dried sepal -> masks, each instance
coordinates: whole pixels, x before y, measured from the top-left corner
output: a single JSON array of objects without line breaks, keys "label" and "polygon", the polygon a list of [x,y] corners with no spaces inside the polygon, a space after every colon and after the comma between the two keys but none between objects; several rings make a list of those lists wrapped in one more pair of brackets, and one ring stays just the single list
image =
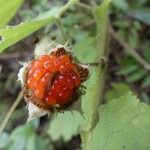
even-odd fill
[{"label": "dried sepal", "polygon": [[40,108],[35,105],[31,102],[29,101],[27,105],[28,113],[29,117],[28,115],[27,123],[28,123],[34,119],[38,117],[41,117],[45,115],[49,115],[50,113],[50,111]]},{"label": "dried sepal", "polygon": [[20,82],[22,86],[23,87],[25,83],[26,79],[27,72],[28,64],[29,66],[30,62],[23,62],[25,63],[22,62],[20,63],[22,66],[19,71],[18,75],[18,79],[16,80],[20,81]]}]

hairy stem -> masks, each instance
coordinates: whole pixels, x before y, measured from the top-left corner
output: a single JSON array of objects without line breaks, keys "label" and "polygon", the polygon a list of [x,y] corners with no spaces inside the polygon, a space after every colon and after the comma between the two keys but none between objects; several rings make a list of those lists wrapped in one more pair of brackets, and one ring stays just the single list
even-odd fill
[{"label": "hairy stem", "polygon": [[108,49],[107,45],[109,40],[107,35],[108,33],[108,12],[109,0],[107,0],[103,2],[101,6],[97,6],[94,12],[94,16],[96,20],[97,28],[96,44],[96,48],[97,58],[93,61],[98,62],[100,62],[97,66],[93,66],[92,69],[92,73],[90,79],[92,81],[90,86],[90,90],[93,90],[92,94],[94,95],[90,97],[92,102],[91,107],[91,111],[90,115],[88,114],[88,123],[87,122],[85,123],[89,124],[83,127],[83,131],[81,133],[82,141],[83,143],[82,144],[83,150],[88,150],[91,141],[92,135],[92,131],[95,127],[98,121],[99,121],[98,110],[99,105],[102,103],[103,99],[103,92],[106,74],[107,66]]}]

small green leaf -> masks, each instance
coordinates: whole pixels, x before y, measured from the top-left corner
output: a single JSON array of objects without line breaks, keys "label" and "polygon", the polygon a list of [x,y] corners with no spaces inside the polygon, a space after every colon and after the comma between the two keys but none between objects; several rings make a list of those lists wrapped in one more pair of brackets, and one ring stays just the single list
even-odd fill
[{"label": "small green leaf", "polygon": [[113,0],[113,4],[118,8],[123,10],[127,10],[128,8],[128,4],[126,0]]},{"label": "small green leaf", "polygon": [[5,148],[6,148],[7,144],[8,146],[9,140],[9,135],[7,133],[3,133],[0,138],[0,148],[1,150]]},{"label": "small green leaf", "polygon": [[129,77],[128,75],[127,82],[132,83],[137,81],[143,78],[143,76],[144,78],[147,73],[147,71],[141,69],[139,70],[138,70],[130,75]]},{"label": "small green leaf", "polygon": [[0,11],[0,15],[1,13],[0,18],[0,28],[2,27],[9,22],[16,13],[20,7],[23,2],[23,0],[10,0],[8,1],[4,0],[0,0],[0,8],[1,6]]},{"label": "small green leaf", "polygon": [[150,45],[149,40],[145,40],[147,41],[143,42],[142,49],[143,47],[143,56],[145,60],[149,63],[150,63],[150,55],[149,51]]},{"label": "small green leaf", "polygon": [[[28,140],[26,146],[26,150],[47,150],[45,139],[43,139],[39,136],[35,134],[37,133],[33,132],[28,138]],[[51,147],[49,147],[49,150],[51,150]]]},{"label": "small green leaf", "polygon": [[150,98],[148,94],[149,93],[142,92],[141,95],[141,101],[146,102],[144,103],[150,104]]},{"label": "small green leaf", "polygon": [[129,15],[130,15],[135,18],[149,25],[150,25],[150,9],[148,8],[140,8],[142,9],[132,10],[134,11],[129,11]]},{"label": "small green leaf", "polygon": [[95,42],[93,37],[88,36],[86,37],[85,38],[80,40],[81,41],[77,43],[74,47],[75,48],[73,48],[76,54],[76,56],[79,60],[80,62],[89,64],[92,63],[93,63],[93,61],[97,58],[95,46],[94,48],[94,42]]},{"label": "small green leaf", "polygon": [[128,92],[128,93],[118,99],[117,99],[110,101],[106,104],[99,107],[99,121],[93,132],[91,140],[91,144],[89,145],[89,149],[92,150],[119,150],[123,149],[128,150],[149,150],[150,148],[150,144],[149,140],[150,136],[150,118],[149,120],[150,113],[150,109],[148,105],[144,103],[140,103],[138,99],[130,92]]},{"label": "small green leaf", "polygon": [[63,113],[59,113],[55,116],[54,117],[53,121],[51,122],[50,123],[49,130],[48,128],[48,133],[54,141],[55,141],[61,138],[61,137],[66,141],[70,140],[70,139],[78,133],[79,133],[79,128],[81,124],[84,120],[82,116],[77,112],[76,111],[70,112],[71,111],[66,111]]},{"label": "small green leaf", "polygon": [[126,75],[131,73],[137,70],[139,67],[138,65],[127,65],[129,66],[124,66],[123,68],[123,65],[119,71],[117,71],[117,75]]},{"label": "small green leaf", "polygon": [[142,88],[143,86],[144,88],[150,86],[150,76],[148,74],[148,76],[144,78],[144,80],[142,84]]},{"label": "small green leaf", "polygon": [[130,90],[129,89],[129,88],[126,84],[122,83],[117,83],[115,84],[111,87],[113,88],[108,91],[107,92],[105,96],[107,101],[115,99],[117,99],[123,95]]},{"label": "small green leaf", "polygon": [[8,47],[13,44],[24,38],[30,34],[47,25],[51,23],[54,23],[57,18],[58,20],[60,16],[69,8],[79,0],[70,0],[66,5],[60,8],[55,8],[49,11],[44,13],[36,18],[32,20],[30,20],[23,22],[18,25],[14,26],[6,26],[6,27],[1,29],[0,31],[0,35],[2,39],[0,42],[0,52],[1,52]]},{"label": "small green leaf", "polygon": [[[2,144],[4,145],[2,145],[4,149],[11,150],[18,150],[16,149],[21,150],[47,150],[47,144],[45,140],[46,139],[41,138],[39,134],[38,136],[36,133],[35,127],[37,122],[37,120],[33,122],[32,123],[23,125],[16,128],[11,134],[12,135],[7,135],[3,136],[3,139],[0,139],[0,145],[1,147],[1,142],[3,141],[5,142]],[[49,147],[49,150],[53,149],[50,147]],[[7,139],[7,141],[6,141],[3,140],[5,140],[6,140],[6,137]]]},{"label": "small green leaf", "polygon": [[9,141],[10,143],[8,147],[8,150],[13,150],[17,149],[20,150],[24,150],[26,146],[28,139],[33,133],[34,132],[32,127],[29,125],[24,125],[26,126],[21,126],[19,127],[15,130],[13,132],[10,137],[10,141]]}]

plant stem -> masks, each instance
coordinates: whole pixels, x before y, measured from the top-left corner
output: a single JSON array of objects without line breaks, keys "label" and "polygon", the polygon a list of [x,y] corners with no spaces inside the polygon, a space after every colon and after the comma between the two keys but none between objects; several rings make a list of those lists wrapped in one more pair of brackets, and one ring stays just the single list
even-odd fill
[{"label": "plant stem", "polygon": [[64,32],[64,27],[60,20],[58,19],[56,22],[57,25],[60,30],[64,40],[66,41],[64,42],[67,42],[69,38],[65,31]]},{"label": "plant stem", "polygon": [[83,150],[89,150],[89,146],[91,141],[92,135],[92,131],[95,127],[99,119],[98,109],[100,104],[102,103],[103,99],[104,86],[106,74],[107,66],[108,49],[107,45],[109,41],[108,38],[107,33],[108,35],[108,12],[109,0],[107,0],[103,2],[101,6],[97,6],[94,12],[95,20],[96,18],[97,28],[96,45],[96,49],[97,57],[95,60],[95,62],[101,62],[96,66],[92,68],[92,73],[90,79],[92,81],[90,87],[89,87],[91,92],[92,90],[94,91],[90,94],[93,94],[91,101],[92,101],[92,103],[90,107],[91,111],[86,117],[91,118],[85,123],[88,125],[84,125],[81,134],[82,142],[82,146]]},{"label": "plant stem", "polygon": [[77,5],[78,6],[91,12],[92,8],[90,5],[85,4],[81,2],[78,2]]},{"label": "plant stem", "polygon": [[[98,57],[97,55],[97,61],[102,62],[96,67],[98,67],[97,69],[99,73],[99,78],[98,89],[97,97],[94,101],[93,104],[93,108],[98,115],[98,110],[97,110],[99,106],[102,102],[103,98],[103,93],[104,85],[106,74],[107,66],[108,52],[108,41],[109,43],[108,36],[108,3],[107,2],[103,2],[103,4],[99,7],[96,8],[94,16],[95,16],[97,24],[97,28],[96,45]],[[92,128],[94,128],[97,123],[98,119],[92,121]],[[97,117],[95,116],[97,115],[93,115],[93,118]],[[104,12],[103,13],[101,9],[103,9]],[[101,22],[102,23],[100,25],[99,22]],[[106,61],[101,61],[104,60]],[[101,18],[101,21],[100,20]]]},{"label": "plant stem", "polygon": [[0,127],[0,136],[1,136],[7,124],[7,122],[8,122],[16,107],[17,107],[21,100],[23,96],[23,91],[21,91],[18,96],[17,98],[9,110],[4,119]]}]

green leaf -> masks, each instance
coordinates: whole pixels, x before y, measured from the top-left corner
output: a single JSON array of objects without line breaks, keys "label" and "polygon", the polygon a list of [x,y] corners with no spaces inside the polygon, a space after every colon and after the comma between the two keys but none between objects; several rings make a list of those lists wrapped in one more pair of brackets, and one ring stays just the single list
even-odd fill
[{"label": "green leaf", "polygon": [[144,103],[150,104],[150,98],[148,94],[149,93],[143,92],[141,94],[141,101],[146,102]]},{"label": "green leaf", "polygon": [[99,121],[96,127],[93,131],[92,137],[91,140],[91,145],[89,145],[89,149],[94,150],[119,150],[123,149],[130,150],[149,150],[150,148],[150,144],[149,140],[150,136],[150,118],[149,120],[150,113],[150,109],[148,105],[144,103],[140,103],[138,99],[130,92],[127,93],[127,94],[123,96],[118,99],[110,101],[105,105],[100,106],[99,109]]},{"label": "green leaf", "polygon": [[112,85],[112,89],[108,90],[105,96],[107,101],[119,98],[120,97],[125,94],[125,93],[129,91],[129,88],[126,84],[122,83],[117,83]]},{"label": "green leaf", "polygon": [[[43,139],[39,136],[35,134],[37,133],[33,132],[28,138],[28,141],[26,145],[26,150],[47,150],[45,139]],[[50,147],[49,147],[49,150],[53,149]]]},{"label": "green leaf", "polygon": [[150,86],[150,76],[149,75],[145,77],[143,82],[142,83],[142,87],[144,88]]},{"label": "green leaf", "polygon": [[23,2],[23,0],[10,0],[8,1],[4,0],[0,0],[0,8],[1,6],[0,11],[0,15],[1,13],[0,18],[0,28],[2,27],[10,21],[16,13],[20,7]]},{"label": "green leaf", "polygon": [[7,133],[3,133],[0,138],[0,149],[2,150],[3,149],[8,145],[9,141],[9,135]]},{"label": "green leaf", "polygon": [[[3,137],[3,140],[1,138],[0,143],[1,143],[2,141],[6,142],[2,145],[4,149],[11,150],[17,150],[15,149],[22,150],[47,150],[47,144],[45,140],[40,137],[40,135],[37,135],[36,132],[35,127],[37,123],[36,121],[29,124],[26,124],[18,127],[11,133],[12,134],[8,136],[8,135]],[[49,147],[49,150],[53,149],[50,147]],[[7,141],[3,141],[6,140],[6,136],[7,137]]]},{"label": "green leaf", "polygon": [[137,19],[149,25],[150,25],[150,9],[148,8],[140,8],[142,9],[132,10],[134,11],[129,11],[129,15],[130,15],[136,19]]},{"label": "green leaf", "polygon": [[147,71],[141,69],[139,70],[138,70],[130,75],[129,77],[128,75],[127,82],[132,83],[137,81],[143,78],[143,76],[144,78],[147,73]]},{"label": "green leaf", "polygon": [[143,52],[143,56],[145,60],[149,63],[150,63],[150,56],[149,49],[150,45],[149,40],[145,40],[145,42],[143,42],[142,46]]},{"label": "green leaf", "polygon": [[118,8],[123,10],[127,10],[128,8],[128,4],[126,0],[113,0],[113,4]]},{"label": "green leaf", "polygon": [[78,133],[79,133],[79,128],[81,124],[81,122],[83,122],[84,121],[82,116],[77,112],[76,111],[70,112],[71,111],[66,111],[63,113],[58,113],[57,116],[56,115],[51,123],[50,121],[50,127],[49,125],[48,133],[54,141],[58,140],[61,136],[63,139],[63,140],[67,141],[69,140]]},{"label": "green leaf", "polygon": [[76,56],[80,62],[89,64],[93,62],[97,57],[97,55],[96,50],[94,46],[94,42],[95,42],[93,37],[88,36],[86,37],[85,38],[80,40],[81,41],[77,43],[73,48],[74,52],[75,50]]},{"label": "green leaf", "polygon": [[28,140],[28,139],[33,133],[34,132],[32,127],[29,125],[24,125],[26,126],[21,126],[19,127],[15,130],[13,132],[10,137],[10,143],[8,149],[9,150],[19,149],[20,150],[24,150],[27,144]]},{"label": "green leaf", "polygon": [[137,70],[138,68],[139,70],[139,66],[137,65],[130,65],[126,66],[123,67],[123,65],[118,72],[117,70],[117,75],[126,75],[131,73]]},{"label": "green leaf", "polygon": [[23,22],[18,25],[14,26],[7,26],[4,28],[0,30],[0,35],[2,38],[2,40],[0,42],[0,52],[1,52],[8,47],[13,44],[24,38],[34,32],[47,25],[51,23],[54,23],[56,19],[59,19],[62,14],[70,7],[79,1],[77,0],[70,0],[66,5],[60,8],[55,8],[49,11],[44,13],[36,18],[32,20],[30,20]]}]

